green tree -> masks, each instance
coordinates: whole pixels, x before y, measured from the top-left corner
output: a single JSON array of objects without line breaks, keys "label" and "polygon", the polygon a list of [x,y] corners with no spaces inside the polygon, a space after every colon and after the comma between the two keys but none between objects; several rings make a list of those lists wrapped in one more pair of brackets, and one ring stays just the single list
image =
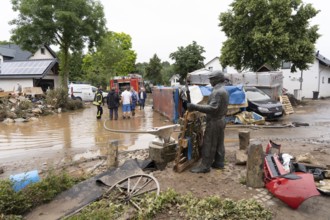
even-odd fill
[{"label": "green tree", "polygon": [[135,69],[134,72],[139,74],[144,77],[146,74],[146,68],[148,65],[148,63],[146,62],[142,62],[144,63],[138,63],[135,65]]},{"label": "green tree", "polygon": [[292,63],[291,71],[295,72],[297,68],[304,70],[308,68],[308,63],[312,63],[314,59],[315,49],[314,45],[319,36],[318,32],[318,26],[309,26],[309,20],[317,15],[318,11],[313,8],[311,4],[303,4],[301,0],[235,0],[231,5],[232,9],[220,15],[220,26],[228,38],[224,43],[221,50],[220,63],[225,67],[229,65],[234,67],[239,70],[249,69],[255,71],[263,65],[267,63],[277,70],[283,61]]},{"label": "green tree", "polygon": [[0,45],[5,45],[14,44],[12,42],[8,41],[0,41]]},{"label": "green tree", "polygon": [[69,61],[70,55],[70,51],[81,51],[87,43],[89,49],[93,49],[105,31],[105,22],[103,7],[99,1],[91,0],[11,0],[13,7],[13,11],[19,11],[18,18],[11,21],[10,23],[17,26],[12,30],[13,34],[11,38],[14,42],[22,46],[22,48],[34,52],[41,45],[59,45],[61,51],[60,62],[62,87],[67,87],[67,81],[70,70]]},{"label": "green tree", "polygon": [[102,39],[100,44],[97,48],[96,52],[91,52],[84,57],[83,62],[83,70],[87,80],[96,85],[97,84],[107,86],[111,77],[121,75],[126,75],[131,72],[133,72],[135,68],[136,54],[132,49],[131,37],[125,33],[107,32]]},{"label": "green tree", "polygon": [[175,73],[180,75],[180,80],[182,84],[185,79],[186,79],[187,74],[191,72],[201,68],[205,66],[203,64],[205,57],[201,56],[205,51],[203,47],[198,45],[194,40],[193,43],[185,47],[178,47],[178,51],[171,53],[169,57],[173,60],[175,60],[174,67],[174,69]]},{"label": "green tree", "polygon": [[163,77],[163,81],[165,85],[169,85],[170,83],[170,81],[169,81],[171,77],[175,74],[174,70],[174,66],[169,63],[169,62],[166,61],[161,63],[162,67],[161,74]]},{"label": "green tree", "polygon": [[161,71],[162,69],[161,61],[155,53],[154,56],[150,59],[149,63],[146,68],[146,76],[145,74],[146,79],[149,79],[152,83],[157,84],[162,84],[163,82]]},{"label": "green tree", "polygon": [[102,40],[102,44],[98,48],[98,52],[102,55],[98,58],[100,58],[104,68],[105,68],[105,71],[111,75],[126,75],[131,72],[135,69],[135,63],[137,55],[132,49],[132,40],[130,35],[124,33],[108,32]]},{"label": "green tree", "polygon": [[97,52],[92,55],[93,54],[88,54],[84,56],[82,65],[83,75],[84,73],[83,79],[91,84],[96,86],[101,85],[105,88],[108,85],[109,79],[106,74],[105,76],[103,64],[99,58],[102,55],[98,52]]}]

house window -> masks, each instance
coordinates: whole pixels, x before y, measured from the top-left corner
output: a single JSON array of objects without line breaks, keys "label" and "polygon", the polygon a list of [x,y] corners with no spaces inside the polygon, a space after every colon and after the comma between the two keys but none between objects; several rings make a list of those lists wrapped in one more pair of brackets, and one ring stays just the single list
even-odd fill
[{"label": "house window", "polygon": [[328,78],[328,84],[330,84],[330,78]]},{"label": "house window", "polygon": [[282,65],[282,69],[290,69],[291,67],[291,62],[284,62],[283,60]]},{"label": "house window", "polygon": [[45,48],[41,48],[41,54],[43,54],[44,56],[45,52]]}]

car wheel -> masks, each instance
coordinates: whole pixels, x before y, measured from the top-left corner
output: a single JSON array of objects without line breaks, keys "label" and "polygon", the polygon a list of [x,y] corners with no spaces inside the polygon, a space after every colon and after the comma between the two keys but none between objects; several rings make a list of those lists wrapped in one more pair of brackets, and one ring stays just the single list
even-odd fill
[{"label": "car wheel", "polygon": [[80,97],[75,97],[75,101],[76,100],[82,101],[82,98]]}]

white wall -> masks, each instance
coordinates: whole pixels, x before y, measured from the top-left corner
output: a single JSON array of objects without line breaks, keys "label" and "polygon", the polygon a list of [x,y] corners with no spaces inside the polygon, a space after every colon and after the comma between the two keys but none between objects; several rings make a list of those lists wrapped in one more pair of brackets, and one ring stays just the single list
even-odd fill
[{"label": "white wall", "polygon": [[50,71],[49,74],[48,74],[42,79],[50,79],[54,80],[54,88],[59,88],[60,86],[60,80],[59,75],[54,75],[52,71]]},{"label": "white wall", "polygon": [[41,49],[38,49],[36,53],[32,56],[31,55],[30,59],[52,59],[54,58],[50,52],[45,48],[44,49],[44,53],[46,54],[42,54],[41,51]]},{"label": "white wall", "polygon": [[221,70],[221,72],[223,68],[222,67],[219,61],[219,59],[214,59],[211,61],[206,65],[205,64],[205,69],[212,70],[210,71],[215,70]]},{"label": "white wall", "polygon": [[322,65],[320,65],[319,73],[320,75],[320,81],[319,88],[320,86],[319,93],[319,97],[330,97],[330,82],[329,84],[330,78],[330,68]]},{"label": "white wall", "polygon": [[[302,87],[301,96],[301,97],[306,98],[313,98],[313,91],[319,91],[318,86],[319,78],[318,74],[319,70],[319,63],[317,59],[315,59],[314,63],[309,66],[311,67],[307,70],[304,70],[303,73],[298,69],[297,72],[293,73],[290,72],[290,69],[284,69],[282,70],[284,78],[283,81],[283,87],[288,90],[289,93],[294,94],[294,90],[299,90],[300,88],[300,84]],[[301,77],[301,73],[302,75],[302,86],[300,81]]]},{"label": "white wall", "polygon": [[22,87],[22,90],[25,87],[32,87],[33,85],[33,80],[31,79],[1,79],[0,82],[0,89],[1,87],[4,91],[13,92],[16,90],[17,83],[20,83]]}]

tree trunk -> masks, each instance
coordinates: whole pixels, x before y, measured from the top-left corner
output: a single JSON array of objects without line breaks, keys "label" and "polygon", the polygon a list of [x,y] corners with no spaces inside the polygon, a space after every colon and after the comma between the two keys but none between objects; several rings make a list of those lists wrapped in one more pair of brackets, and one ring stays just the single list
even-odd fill
[{"label": "tree trunk", "polygon": [[69,70],[69,48],[67,47],[63,47],[62,50],[62,57],[60,65],[61,66],[60,70],[61,82],[61,86],[64,88],[68,88]]}]

